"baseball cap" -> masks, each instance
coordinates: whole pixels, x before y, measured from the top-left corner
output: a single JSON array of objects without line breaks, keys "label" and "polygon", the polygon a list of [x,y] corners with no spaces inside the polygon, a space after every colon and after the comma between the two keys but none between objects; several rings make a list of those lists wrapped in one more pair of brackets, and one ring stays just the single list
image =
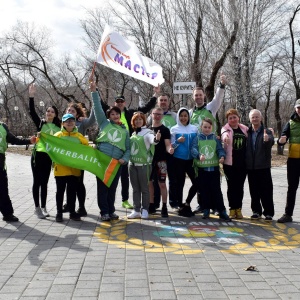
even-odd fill
[{"label": "baseball cap", "polygon": [[125,97],[122,95],[117,96],[115,98],[115,103],[117,100],[121,100],[121,102],[125,102]]},{"label": "baseball cap", "polygon": [[300,100],[299,98],[296,102],[294,107],[296,107],[294,108],[300,107]]},{"label": "baseball cap", "polygon": [[71,114],[64,114],[62,118],[62,122],[64,122],[70,119],[74,119],[75,121],[75,117]]}]

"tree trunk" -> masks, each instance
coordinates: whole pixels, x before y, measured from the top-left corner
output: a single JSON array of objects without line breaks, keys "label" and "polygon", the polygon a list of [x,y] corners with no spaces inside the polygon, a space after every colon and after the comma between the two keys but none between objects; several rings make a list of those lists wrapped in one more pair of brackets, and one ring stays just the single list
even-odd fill
[{"label": "tree trunk", "polygon": [[[280,104],[279,100],[280,96],[280,92],[281,91],[277,90],[275,98],[275,110],[274,112],[277,126],[278,138],[280,138],[282,130],[282,121],[280,115]],[[277,154],[279,155],[283,155],[284,147],[277,144]]]}]

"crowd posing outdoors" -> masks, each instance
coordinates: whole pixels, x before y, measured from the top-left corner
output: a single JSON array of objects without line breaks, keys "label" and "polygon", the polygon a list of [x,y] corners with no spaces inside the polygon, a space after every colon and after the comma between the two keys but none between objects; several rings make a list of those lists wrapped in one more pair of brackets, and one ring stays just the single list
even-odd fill
[{"label": "crowd posing outdoors", "polygon": [[[274,216],[273,187],[271,172],[271,150],[274,143],[273,130],[263,126],[261,112],[253,108],[249,114],[250,127],[241,124],[238,111],[233,108],[226,112],[227,123],[221,128],[221,136],[217,135],[216,115],[223,101],[226,81],[226,77],[221,74],[219,86],[212,101],[206,104],[204,88],[196,87],[193,91],[194,108],[190,109],[181,106],[177,113],[170,110],[170,99],[168,95],[160,92],[160,87],[154,87],[154,95],[145,105],[136,109],[127,109],[124,96],[116,96],[114,106],[110,107],[101,100],[93,77],[90,78],[90,87],[93,106],[88,118],[83,107],[76,103],[70,103],[60,119],[56,106],[48,107],[43,119],[36,114],[34,101],[36,90],[34,83],[29,86],[29,107],[30,115],[39,134],[28,139],[18,138],[11,133],[6,124],[0,122],[0,209],[4,221],[11,222],[17,221],[9,195],[5,158],[5,153],[8,143],[20,145],[34,144],[31,159],[33,179],[32,194],[35,208],[34,212],[38,218],[43,219],[49,216],[46,206],[48,180],[53,166],[56,188],[57,222],[63,222],[63,213],[69,213],[69,218],[77,222],[87,215],[85,204],[86,192],[84,182],[84,171],[58,163],[54,163],[43,149],[39,140],[40,132],[74,143],[90,146],[85,136],[87,129],[97,123],[99,131],[95,147],[101,152],[116,160],[120,166],[110,186],[97,177],[97,199],[102,221],[115,220],[119,218],[115,211],[115,198],[118,184],[121,180],[122,207],[132,210],[127,219],[146,219],[158,209],[162,199],[161,217],[165,218],[169,217],[167,202],[169,195],[169,204],[172,210],[181,216],[188,217],[201,213],[203,219],[209,218],[211,213],[217,214],[223,220],[242,219],[244,184],[247,176],[251,199],[252,219],[258,219],[264,216],[265,221],[272,221]],[[291,222],[293,214],[300,175],[300,99],[295,102],[295,110],[278,140],[278,145],[284,145],[289,141],[289,153],[287,163],[287,174],[288,186],[285,213],[276,221],[280,223]],[[223,171],[227,182],[228,215],[221,190],[220,177]],[[187,174],[192,184],[187,195],[182,194]],[[191,211],[191,200],[197,195],[198,205],[195,211]],[[109,134],[112,129],[119,138],[111,139]],[[132,206],[129,200],[129,189],[131,183],[132,189]],[[62,203],[66,192],[66,204]],[[76,197],[78,201],[78,206],[76,211]],[[167,176],[169,185],[165,184]]]}]

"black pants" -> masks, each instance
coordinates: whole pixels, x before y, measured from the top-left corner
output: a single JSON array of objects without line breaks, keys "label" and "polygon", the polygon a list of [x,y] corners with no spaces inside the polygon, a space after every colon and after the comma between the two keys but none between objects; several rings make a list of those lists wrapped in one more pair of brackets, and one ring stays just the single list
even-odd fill
[{"label": "black pants", "polygon": [[3,216],[7,216],[13,214],[14,210],[13,211],[12,203],[9,196],[8,189],[8,184],[7,173],[4,167],[0,166],[0,212],[1,212]]},{"label": "black pants", "polygon": [[79,204],[80,209],[81,208],[85,208],[86,191],[84,183],[84,170],[81,170],[81,175],[80,175],[76,191]]},{"label": "black pants", "polygon": [[[178,204],[176,198],[176,179],[175,172],[177,171],[177,167],[175,171],[175,165],[173,160],[173,156],[169,154],[167,154],[166,163],[167,161],[167,169],[169,185],[168,191],[169,193],[169,203],[171,207],[175,207],[179,205]],[[160,206],[160,197],[161,199],[160,189],[158,184],[158,180],[156,175],[154,174],[153,180],[154,188],[154,203],[157,208]]]},{"label": "black pants", "polygon": [[295,203],[297,190],[299,185],[300,169],[300,159],[298,158],[288,158],[287,163],[287,174],[288,188],[286,202],[285,213],[290,216],[294,215],[293,214]]},{"label": "black pants", "polygon": [[220,212],[224,211],[225,209],[222,192],[221,189],[220,178],[220,174],[219,169],[217,169],[213,171],[204,171],[203,168],[198,168],[198,175],[197,179],[200,193],[202,198],[202,209],[210,209],[212,206]]},{"label": "black pants", "polygon": [[192,185],[190,189],[189,190],[188,196],[186,202],[190,204],[192,200],[195,195],[196,195],[198,187],[197,186],[197,182],[195,178],[195,172],[193,166],[193,160],[185,160],[174,157],[173,162],[176,167],[175,177],[176,179],[176,191],[175,195],[176,202],[178,206],[182,206],[183,202],[183,190],[185,182],[186,177],[186,173],[188,175],[192,183]]},{"label": "black pants", "polygon": [[265,169],[253,170],[247,170],[249,186],[250,193],[251,199],[251,208],[253,212],[262,215],[274,217],[273,189],[273,184],[271,175],[271,171],[270,167]]},{"label": "black pants", "polygon": [[[45,207],[47,198],[47,187],[49,178],[51,171],[52,162],[50,158],[47,153],[35,151],[31,157],[31,165],[33,177],[33,181],[32,192],[35,205],[37,207],[41,205],[41,207]],[[41,204],[40,202],[40,197],[41,198]]]},{"label": "black pants", "polygon": [[57,189],[56,196],[57,213],[62,213],[63,203],[63,201],[65,190],[67,190],[67,202],[69,206],[69,212],[71,213],[75,212],[76,192],[79,179],[78,177],[70,175],[71,176],[57,176],[55,177]]},{"label": "black pants", "polygon": [[242,168],[233,167],[235,166],[225,165],[224,163],[224,171],[226,176],[227,184],[227,196],[229,204],[230,209],[237,209],[242,208],[242,204],[244,193],[244,184],[246,177],[246,168],[240,167]]},{"label": "black pants", "polygon": [[122,202],[127,201],[129,198],[129,177],[128,164],[121,166],[121,190]]},{"label": "black pants", "polygon": [[99,206],[101,216],[105,215],[106,214],[111,214],[115,212],[115,205],[114,207],[115,201],[115,196],[121,172],[122,172],[122,167],[120,167],[115,176],[109,188],[103,183],[104,182],[97,177],[96,176],[97,182],[97,194],[98,208]]}]

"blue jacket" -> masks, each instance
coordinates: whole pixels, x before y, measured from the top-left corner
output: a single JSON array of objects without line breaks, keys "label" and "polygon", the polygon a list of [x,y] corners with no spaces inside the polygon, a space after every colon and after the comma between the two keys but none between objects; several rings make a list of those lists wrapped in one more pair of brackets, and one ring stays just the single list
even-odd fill
[{"label": "blue jacket", "polygon": [[[127,163],[128,163],[130,156],[130,143],[129,134],[127,130],[126,131],[126,137],[125,144],[126,150],[124,153],[122,150],[115,146],[110,143],[106,142],[98,143],[97,145],[97,149],[111,157],[117,159],[117,160],[122,159]],[[99,129],[100,131],[104,129],[111,121],[107,119],[105,114],[102,108],[99,95],[98,92],[92,92],[92,98],[94,106],[94,111],[97,123],[98,123]],[[125,129],[126,129],[124,125],[120,125]]]},{"label": "blue jacket", "polygon": [[[217,144],[216,145],[216,151],[219,159],[222,157],[226,158],[226,154],[221,142],[215,135],[215,134],[212,133],[207,136],[205,134],[201,133],[199,133],[194,139],[192,143],[191,154],[193,158],[198,159],[199,159],[199,152],[198,141],[201,140],[215,140]],[[206,168],[202,168],[206,171],[213,171],[217,169],[219,169],[219,167],[208,167]]]},{"label": "blue jacket", "polygon": [[[187,109],[183,107],[181,108],[180,108],[177,114],[177,125],[173,126],[170,130],[171,134],[171,142],[173,149],[174,147],[174,152],[173,156],[177,158],[185,160],[189,160],[193,159],[192,155],[191,154],[191,148],[193,139],[197,136],[198,130],[196,126],[191,124],[190,123],[190,117],[188,109]],[[188,123],[186,126],[181,123],[179,119],[179,115],[182,110],[184,110],[187,112],[189,119]],[[182,136],[186,137],[183,143],[178,143],[177,139]]]}]

